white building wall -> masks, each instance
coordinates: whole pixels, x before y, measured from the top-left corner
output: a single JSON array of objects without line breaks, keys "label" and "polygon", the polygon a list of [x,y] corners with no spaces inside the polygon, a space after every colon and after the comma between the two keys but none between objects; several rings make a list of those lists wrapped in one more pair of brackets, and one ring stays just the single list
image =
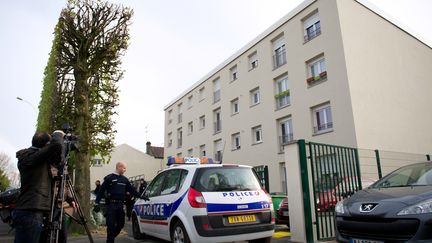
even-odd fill
[{"label": "white building wall", "polygon": [[123,145],[116,146],[111,154],[111,159],[109,163],[98,166],[94,166],[90,167],[90,172],[91,190],[94,190],[95,186],[95,181],[99,179],[102,183],[105,176],[114,172],[116,163],[121,161],[126,163],[127,167],[126,173],[123,175],[129,178],[135,176],[140,175],[144,175],[145,180],[152,180],[160,170],[164,168],[164,161],[161,159],[156,159],[149,155],[126,144],[121,144]]},{"label": "white building wall", "polygon": [[432,77],[429,72],[432,68],[432,48],[414,37],[403,30],[359,3],[364,1],[352,1],[338,0],[338,7],[340,11],[340,23],[342,32],[350,92],[354,110],[354,115],[358,146],[362,148],[366,148],[425,154],[430,153],[432,145],[432,115],[431,110],[432,98],[430,94],[432,90]]},{"label": "white building wall", "polygon": [[[188,149],[193,149],[193,155],[198,156],[200,145],[205,144],[208,157],[214,157],[214,141],[221,139],[224,146],[224,163],[235,163],[253,165],[268,165],[270,177],[270,192],[283,191],[281,167],[286,159],[279,149],[277,120],[290,115],[292,119],[294,138],[354,147],[388,149],[416,152],[421,152],[432,145],[430,122],[430,115],[424,115],[431,98],[425,93],[431,90],[432,83],[427,73],[431,66],[430,48],[420,43],[402,31],[376,16],[353,0],[326,0],[324,1],[306,1],[298,8],[294,10],[207,76],[190,90],[167,106],[165,112],[172,110],[173,122],[165,125],[165,135],[172,131],[173,145],[165,148],[166,156],[175,156],[179,153],[186,157]],[[313,115],[310,108],[325,102],[330,102],[333,119],[333,128],[331,132],[318,135],[313,135]],[[306,84],[307,72],[306,61],[320,54],[325,54],[328,80],[311,87]],[[288,75],[291,97],[291,105],[277,111],[275,104],[275,90],[274,79],[284,74]],[[302,20],[317,10],[321,25],[321,34],[304,44],[303,37],[303,27]],[[273,41],[282,35],[285,41],[287,64],[273,70]],[[398,39],[396,47],[384,47],[385,43],[378,37],[381,24],[389,33],[391,39]],[[213,133],[213,110],[221,108],[222,130],[218,135]],[[261,124],[263,143],[253,145],[251,128]],[[221,82],[221,100],[213,104],[213,80],[219,78]],[[257,87],[261,90],[261,103],[251,107],[249,91]],[[239,132],[241,137],[241,150],[232,150],[231,135]],[[257,51],[258,67],[250,71],[248,66],[248,56]],[[407,146],[405,137],[414,138],[413,134],[425,144],[414,149],[415,143]],[[231,115],[230,101],[239,98],[239,114]],[[177,124],[177,104],[183,103],[183,123]],[[183,143],[181,148],[177,148],[176,133],[181,126],[183,131]],[[416,86],[406,90],[406,79],[420,80]],[[231,82],[230,69],[237,65],[238,79]],[[410,64],[404,69],[405,64],[395,50],[406,48],[402,54],[403,59],[409,60]],[[204,114],[206,118],[206,129],[199,130],[199,119]],[[198,101],[199,90],[205,86],[205,100]],[[194,124],[194,131],[190,136],[187,132],[187,125],[191,120]],[[191,94],[195,97],[192,108],[187,108],[187,99]],[[387,66],[384,56],[389,56],[395,63]],[[397,122],[391,122],[400,113],[405,117]],[[396,132],[401,126],[406,130],[401,136]],[[385,74],[380,74],[380,65],[385,65]],[[391,86],[396,75],[400,84]],[[400,94],[409,92],[407,97],[400,98]],[[395,99],[398,105],[397,110],[393,110]],[[387,80],[377,85],[377,80]],[[383,44],[374,46],[375,41]],[[415,123],[415,127],[406,125]],[[421,64],[416,64],[420,60]]]}]

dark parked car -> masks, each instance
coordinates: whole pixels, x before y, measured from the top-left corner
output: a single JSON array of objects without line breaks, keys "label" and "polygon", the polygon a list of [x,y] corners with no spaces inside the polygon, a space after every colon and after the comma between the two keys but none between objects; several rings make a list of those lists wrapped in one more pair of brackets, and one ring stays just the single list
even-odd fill
[{"label": "dark parked car", "polygon": [[279,224],[284,224],[288,226],[289,228],[289,214],[288,201],[288,197],[285,197],[285,198],[281,200],[278,207],[276,211],[276,223]]},{"label": "dark parked car", "polygon": [[393,242],[432,242],[432,162],[425,162],[402,167],[384,177],[373,184],[368,188],[356,193],[348,199],[338,202],[335,209],[336,213],[336,238],[338,242]]}]

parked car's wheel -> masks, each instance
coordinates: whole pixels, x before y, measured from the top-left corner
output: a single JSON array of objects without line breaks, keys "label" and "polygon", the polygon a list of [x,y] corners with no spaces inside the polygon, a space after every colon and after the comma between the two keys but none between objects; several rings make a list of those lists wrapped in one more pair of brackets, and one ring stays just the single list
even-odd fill
[{"label": "parked car's wheel", "polygon": [[190,243],[190,240],[184,226],[181,221],[177,221],[171,231],[171,238],[173,243]]},{"label": "parked car's wheel", "polygon": [[259,239],[251,240],[250,239],[249,243],[270,243],[272,239],[272,237],[268,237]]},{"label": "parked car's wheel", "polygon": [[139,224],[137,216],[134,213],[133,216],[132,227],[133,235],[134,239],[141,240],[139,239],[143,239],[147,236],[143,233],[141,233]]}]

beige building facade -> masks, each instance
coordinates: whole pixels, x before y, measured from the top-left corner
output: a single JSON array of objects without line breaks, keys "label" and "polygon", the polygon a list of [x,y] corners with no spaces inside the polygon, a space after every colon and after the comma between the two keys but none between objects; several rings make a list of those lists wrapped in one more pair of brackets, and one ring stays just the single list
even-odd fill
[{"label": "beige building facade", "polygon": [[139,178],[143,178],[147,181],[152,180],[157,174],[161,170],[165,167],[165,162],[163,158],[156,158],[153,156],[132,147],[126,144],[122,144],[117,146],[116,146],[111,154],[111,161],[107,164],[103,164],[100,159],[94,159],[91,167],[90,168],[90,172],[91,190],[95,190],[95,181],[99,179],[102,183],[105,176],[114,172],[115,170],[116,163],[120,161],[127,163],[127,169],[124,175],[128,178],[136,177]]},{"label": "beige building facade", "polygon": [[270,192],[286,191],[285,163],[290,163],[295,161],[285,161],[284,146],[298,139],[371,149],[379,149],[415,153],[427,153],[432,146],[432,116],[430,105],[432,101],[432,76],[428,73],[432,68],[432,52],[431,43],[414,34],[365,1],[355,0],[307,0],[180,95],[165,107],[165,156],[207,156],[228,163],[248,164],[254,166],[269,165]]}]

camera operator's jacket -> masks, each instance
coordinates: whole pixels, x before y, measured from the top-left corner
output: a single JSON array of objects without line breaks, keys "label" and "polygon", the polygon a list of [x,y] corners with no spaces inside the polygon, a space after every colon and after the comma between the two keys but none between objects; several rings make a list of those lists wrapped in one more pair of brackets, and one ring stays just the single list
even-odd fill
[{"label": "camera operator's jacket", "polygon": [[23,210],[30,210],[49,211],[51,207],[52,193],[52,179],[50,173],[50,164],[58,164],[61,160],[62,147],[63,139],[54,137],[49,144],[41,148],[31,147],[17,152],[18,166],[21,176],[21,191],[17,203],[16,209]]}]

